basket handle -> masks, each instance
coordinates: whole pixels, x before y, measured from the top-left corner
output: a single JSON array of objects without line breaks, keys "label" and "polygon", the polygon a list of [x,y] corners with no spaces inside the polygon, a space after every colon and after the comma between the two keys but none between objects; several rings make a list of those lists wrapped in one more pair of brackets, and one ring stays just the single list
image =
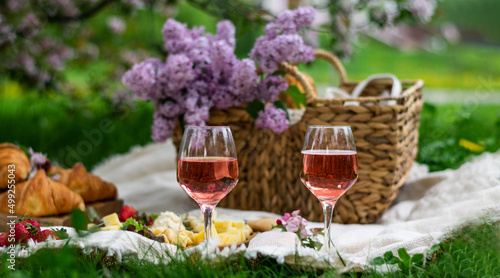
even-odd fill
[{"label": "basket handle", "polygon": [[289,63],[283,62],[278,65],[278,70],[279,70],[291,75],[293,77],[301,84],[304,90],[306,97],[306,104],[310,104],[313,103],[317,96],[313,93],[313,89],[311,85],[305,77],[298,69],[296,66],[288,64]]},{"label": "basket handle", "polygon": [[[293,76],[297,80],[298,80],[303,87],[305,92],[306,98],[306,104],[312,104],[317,97],[314,93],[311,85],[304,75],[300,72],[296,66],[283,62],[278,65],[278,69]],[[316,49],[314,54],[315,58],[323,59],[330,63],[338,73],[340,79],[340,83],[343,84],[347,82],[347,75],[345,69],[339,59],[333,54],[325,50],[320,49]]]},{"label": "basket handle", "polygon": [[344,67],[338,57],[337,57],[332,53],[328,51],[321,49],[316,49],[314,54],[315,58],[317,58],[325,60],[331,64],[337,72],[339,76],[341,85],[342,84],[344,84],[349,81],[347,79],[347,75]]}]

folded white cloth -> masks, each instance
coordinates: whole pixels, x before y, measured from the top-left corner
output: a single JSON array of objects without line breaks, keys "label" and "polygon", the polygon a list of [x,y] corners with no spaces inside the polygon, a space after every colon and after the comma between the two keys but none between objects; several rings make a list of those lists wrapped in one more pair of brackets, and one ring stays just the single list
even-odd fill
[{"label": "folded white cloth", "polygon": [[[388,91],[383,91],[379,96],[383,97],[387,97],[389,96],[393,97],[400,96],[402,92],[402,84],[396,76],[392,74],[387,73],[385,74],[375,74],[371,75],[367,78],[361,82],[357,84],[357,85],[350,94],[339,88],[333,87],[327,87],[324,97],[327,98],[358,98],[369,83],[375,80],[388,79],[392,81],[392,85],[390,95]],[[382,105],[396,105],[396,100],[390,100],[388,101],[380,101],[379,104]],[[356,101],[346,101],[343,106],[358,106],[360,102]],[[369,105],[368,103],[364,105]]]}]

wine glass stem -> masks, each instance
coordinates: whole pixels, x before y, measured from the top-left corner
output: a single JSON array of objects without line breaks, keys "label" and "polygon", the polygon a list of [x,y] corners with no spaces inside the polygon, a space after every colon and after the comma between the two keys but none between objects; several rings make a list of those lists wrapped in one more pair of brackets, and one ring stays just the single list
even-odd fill
[{"label": "wine glass stem", "polygon": [[333,243],[331,239],[331,225],[333,214],[333,212],[336,201],[324,201],[322,203],[324,215],[325,225],[324,234],[325,232],[324,241],[324,247],[325,251],[329,253],[330,252],[332,247],[333,247]]},{"label": "wine glass stem", "polygon": [[212,218],[213,210],[215,209],[216,205],[217,204],[202,204],[200,205],[204,218],[204,223],[205,239],[205,243],[207,243],[209,239],[213,239],[212,228]]}]

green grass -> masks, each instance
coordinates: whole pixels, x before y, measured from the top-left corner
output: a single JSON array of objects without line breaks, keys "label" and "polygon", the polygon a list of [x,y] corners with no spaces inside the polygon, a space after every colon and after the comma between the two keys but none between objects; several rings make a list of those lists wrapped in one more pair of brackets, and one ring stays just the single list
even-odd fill
[{"label": "green grass", "polygon": [[128,152],[133,145],[144,145],[150,142],[153,109],[150,103],[136,102],[135,107],[125,106],[118,109],[113,109],[110,103],[103,98],[89,99],[70,99],[56,95],[51,97],[0,98],[0,142],[10,142],[32,148],[37,151],[47,154],[51,160],[65,167],[71,167],[76,161],[81,161],[90,169],[105,158],[115,154]]},{"label": "green grass", "polygon": [[275,276],[288,277],[316,277],[324,272],[320,270],[314,270],[301,267],[295,267],[283,264],[279,264],[273,259],[261,257],[253,260],[248,260],[241,256],[225,259],[208,261],[199,259],[196,255],[189,257],[179,256],[186,259],[173,258],[169,263],[163,263],[156,265],[130,256],[124,258],[123,263],[118,263],[115,257],[107,257],[105,251],[96,250],[89,255],[73,247],[66,247],[59,250],[43,249],[27,259],[17,259],[16,264],[17,270],[13,271],[6,268],[10,264],[7,260],[7,256],[3,254],[0,266],[0,277],[149,277],[271,277]]},{"label": "green grass", "polygon": [[422,112],[419,142],[419,151],[417,161],[429,165],[430,171],[435,171],[450,168],[454,169],[461,165],[471,156],[479,154],[480,152],[467,149],[459,145],[460,139],[464,139],[477,144],[484,148],[484,151],[495,152],[500,148],[500,105],[462,105],[452,104],[437,106],[425,104]]},{"label": "green grass", "polygon": [[[2,254],[0,265],[0,277],[316,277],[322,275],[322,277],[340,277],[333,268],[324,270],[278,264],[274,259],[260,257],[250,260],[240,256],[214,261],[207,261],[191,257],[185,260],[173,259],[170,263],[156,265],[127,256],[122,263],[118,263],[115,257],[107,257],[105,251],[96,250],[90,254],[85,254],[75,248],[66,247],[59,250],[42,249],[26,259],[17,258],[16,263],[16,272],[9,269],[8,255]],[[386,274],[382,274],[370,269],[362,273],[349,272],[342,277],[493,277],[500,274],[500,241],[498,224],[482,224],[467,226],[455,232],[438,246],[433,253],[429,254],[426,264],[422,267],[413,267],[406,272],[398,271]]]}]

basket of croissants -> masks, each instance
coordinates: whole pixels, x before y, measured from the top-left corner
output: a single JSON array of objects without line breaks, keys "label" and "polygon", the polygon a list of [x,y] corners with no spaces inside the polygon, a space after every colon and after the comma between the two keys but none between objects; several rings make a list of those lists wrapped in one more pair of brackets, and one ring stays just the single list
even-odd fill
[{"label": "basket of croissants", "polygon": [[73,168],[67,169],[51,165],[50,160],[34,172],[29,158],[19,147],[9,143],[0,143],[0,213],[12,215],[24,215],[37,217],[48,216],[55,216],[69,213],[76,209],[85,210],[86,204],[117,199],[117,190],[114,184],[104,181],[99,177],[87,172],[86,168],[80,163],[75,164]]}]

